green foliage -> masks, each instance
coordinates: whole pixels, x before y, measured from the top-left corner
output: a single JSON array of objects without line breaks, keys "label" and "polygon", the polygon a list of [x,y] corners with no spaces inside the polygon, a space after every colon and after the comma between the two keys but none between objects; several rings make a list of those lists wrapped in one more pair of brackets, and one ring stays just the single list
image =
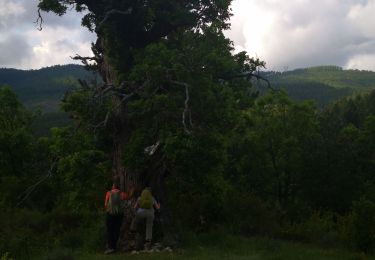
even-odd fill
[{"label": "green foliage", "polygon": [[296,81],[305,82],[316,82],[326,84],[326,85],[338,88],[344,88],[346,87],[356,89],[371,89],[375,87],[373,82],[375,74],[371,71],[347,70],[343,70],[342,68],[335,66],[318,66],[320,67],[315,67],[284,72],[279,74],[275,73],[273,76],[280,79],[283,82],[298,82]]},{"label": "green foliage", "polygon": [[13,260],[13,259],[9,254],[9,252],[5,252],[1,257],[0,259],[3,260]]},{"label": "green foliage", "polygon": [[[60,202],[69,208],[69,211],[83,212],[86,210],[90,211],[99,208],[102,203],[102,197],[106,189],[102,184],[108,182],[109,160],[108,155],[97,149],[95,142],[91,136],[81,132],[77,132],[70,128],[56,128],[52,130],[52,135],[50,145],[50,151],[55,158],[60,158],[57,162],[56,176],[54,180],[56,185],[60,186],[60,192],[65,194],[59,195]],[[65,193],[65,189],[71,192]]]},{"label": "green foliage", "polygon": [[282,88],[287,91],[291,98],[298,101],[309,99],[313,99],[321,106],[325,106],[334,101],[344,97],[349,96],[357,92],[365,92],[375,88],[374,80],[375,78],[375,73],[371,71],[345,70],[336,66],[318,66],[320,67],[315,67],[283,72],[265,72],[265,76],[270,80],[272,85],[277,88]]},{"label": "green foliage", "polygon": [[225,200],[223,209],[220,213],[225,220],[225,226],[233,232],[248,236],[260,235],[273,237],[279,233],[281,229],[279,218],[279,212],[273,207],[253,194],[234,190],[230,192],[229,196]]},{"label": "green foliage", "polygon": [[21,70],[0,68],[0,85],[10,85],[12,89],[17,95],[21,101],[26,107],[34,109],[38,107],[44,112],[59,112],[59,104],[65,92],[79,85],[77,80],[80,79],[90,81],[95,80],[95,75],[85,70],[83,66],[77,65],[65,65],[61,66],[57,65],[50,67],[44,68],[37,70]]},{"label": "green foliage", "polygon": [[308,242],[318,244],[325,247],[332,247],[339,246],[343,241],[345,237],[339,233],[346,227],[342,226],[343,222],[336,221],[338,217],[334,214],[329,212],[313,212],[308,216],[299,222],[290,223],[286,224],[282,231],[282,237],[290,239]]},{"label": "green foliage", "polygon": [[292,103],[283,92],[279,93],[271,93],[256,102],[255,106],[245,113],[244,118],[249,122],[240,121],[240,125],[235,129],[239,139],[233,141],[231,164],[237,168],[231,167],[231,176],[240,183],[245,182],[249,184],[243,188],[249,191],[254,191],[262,197],[276,201],[284,207],[292,203],[295,198],[297,189],[302,183],[304,171],[304,156],[308,153],[316,139],[318,134],[317,130],[317,119],[312,103],[296,104]]},{"label": "green foliage", "polygon": [[362,199],[354,203],[353,208],[353,235],[352,239],[357,249],[362,250],[360,251],[366,252],[373,251],[375,244],[375,205],[372,201],[362,198]]},{"label": "green foliage", "polygon": [[[30,181],[38,175],[38,171],[44,168],[48,162],[48,157],[46,149],[42,142],[33,138],[31,127],[32,114],[24,109],[14,93],[7,87],[0,88],[0,173],[0,189],[6,191],[0,200],[0,205],[2,208],[15,206],[20,198],[23,190],[26,188]],[[39,160],[45,158],[47,154],[46,162]]]}]

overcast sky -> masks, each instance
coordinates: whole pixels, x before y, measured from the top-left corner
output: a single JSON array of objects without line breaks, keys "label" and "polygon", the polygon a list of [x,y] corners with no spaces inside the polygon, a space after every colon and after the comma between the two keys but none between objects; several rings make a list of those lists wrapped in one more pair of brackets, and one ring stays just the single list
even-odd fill
[{"label": "overcast sky", "polygon": [[[347,68],[352,68],[368,70],[375,70],[375,0],[233,0],[232,30],[226,33],[234,42],[237,51],[246,50],[251,55],[266,61],[268,69],[277,70],[282,70],[321,65],[337,65]],[[26,69],[32,69],[59,64],[73,63],[70,57],[78,53],[83,56],[90,55],[90,44],[96,37],[80,25],[81,16],[72,11],[63,17],[59,17],[52,14],[43,14],[44,20],[43,31],[38,31],[35,22],[37,15],[37,7],[38,0],[0,0],[0,67],[10,67]]]}]

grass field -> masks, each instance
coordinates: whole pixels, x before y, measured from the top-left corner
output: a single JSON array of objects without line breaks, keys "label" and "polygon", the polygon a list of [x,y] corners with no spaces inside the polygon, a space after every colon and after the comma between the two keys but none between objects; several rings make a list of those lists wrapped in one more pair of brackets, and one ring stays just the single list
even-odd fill
[{"label": "grass field", "polygon": [[167,252],[155,253],[141,253],[136,255],[120,253],[108,256],[101,253],[95,254],[77,254],[75,259],[88,259],[99,260],[103,259],[114,260],[126,259],[139,260],[151,260],[174,259],[182,260],[187,259],[230,259],[269,260],[282,260],[280,259],[291,260],[297,259],[306,260],[332,260],[336,259],[345,260],[360,260],[375,259],[375,257],[349,251],[342,249],[326,249],[307,244],[287,242],[264,238],[247,238],[231,236],[219,240],[208,235],[206,236],[201,236],[188,245],[183,249],[177,249],[172,253]]}]

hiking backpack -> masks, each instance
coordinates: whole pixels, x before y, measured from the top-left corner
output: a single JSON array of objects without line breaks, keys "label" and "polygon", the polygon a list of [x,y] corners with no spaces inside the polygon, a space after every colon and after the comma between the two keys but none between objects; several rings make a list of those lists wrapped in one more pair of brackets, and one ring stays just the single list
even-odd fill
[{"label": "hiking backpack", "polygon": [[107,208],[107,212],[112,215],[118,215],[122,213],[123,209],[123,203],[121,199],[121,192],[119,191],[110,191],[109,202],[108,200]]}]

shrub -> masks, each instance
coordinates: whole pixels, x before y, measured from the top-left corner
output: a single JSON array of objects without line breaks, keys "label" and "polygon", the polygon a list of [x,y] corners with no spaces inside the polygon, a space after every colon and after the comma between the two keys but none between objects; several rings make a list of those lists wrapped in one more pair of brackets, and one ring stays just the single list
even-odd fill
[{"label": "shrub", "polygon": [[337,223],[335,220],[337,216],[329,212],[316,212],[311,214],[311,216],[300,222],[289,224],[284,227],[283,233],[283,237],[290,239],[303,241],[315,243],[319,244],[323,246],[336,246],[339,242],[339,235],[337,227]]},{"label": "shrub", "polygon": [[231,196],[227,200],[222,215],[225,216],[227,224],[231,227],[233,231],[237,231],[243,235],[272,235],[277,234],[280,230],[278,214],[272,207],[252,193],[242,192],[233,192]]},{"label": "shrub", "polygon": [[353,243],[357,249],[367,253],[375,248],[375,204],[371,201],[364,198],[353,204],[353,209],[352,216],[353,220],[352,224],[352,228],[353,236],[352,234]]}]

